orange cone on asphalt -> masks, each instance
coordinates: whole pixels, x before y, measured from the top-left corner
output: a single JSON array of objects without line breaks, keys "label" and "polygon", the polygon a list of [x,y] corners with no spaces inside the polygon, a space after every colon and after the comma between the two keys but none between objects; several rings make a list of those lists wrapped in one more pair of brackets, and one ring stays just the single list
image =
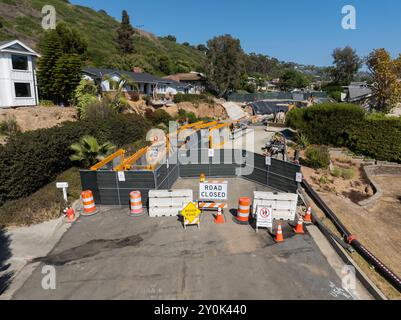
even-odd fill
[{"label": "orange cone on asphalt", "polygon": [[294,228],[293,229],[296,234],[304,234],[303,225],[303,220],[301,215],[298,220],[297,226]]},{"label": "orange cone on asphalt", "polygon": [[225,223],[225,220],[222,214],[221,208],[218,208],[218,213],[215,218],[215,221],[213,221],[217,224]]},{"label": "orange cone on asphalt", "polygon": [[281,224],[279,224],[277,230],[275,240],[277,242],[283,242],[284,240],[282,230]]},{"label": "orange cone on asphalt", "polygon": [[69,207],[66,212],[67,218],[67,222],[71,223],[77,220],[76,219],[75,213],[73,209],[74,208]]},{"label": "orange cone on asphalt", "polygon": [[81,196],[83,204],[83,210],[82,215],[85,216],[89,216],[94,214],[97,213],[97,209],[95,205],[93,194],[91,190],[84,190],[86,191],[82,191]]},{"label": "orange cone on asphalt", "polygon": [[311,223],[312,221],[311,212],[312,214],[312,209],[309,205],[306,212],[306,213],[304,217],[304,221],[308,223]]}]

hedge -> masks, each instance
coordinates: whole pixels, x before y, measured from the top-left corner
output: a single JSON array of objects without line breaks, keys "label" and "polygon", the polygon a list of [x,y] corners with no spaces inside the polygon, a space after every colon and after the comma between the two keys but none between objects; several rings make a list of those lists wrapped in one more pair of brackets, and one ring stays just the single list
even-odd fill
[{"label": "hedge", "polygon": [[337,147],[347,147],[353,152],[374,158],[383,161],[401,162],[401,118],[389,118],[382,116],[376,117],[368,116],[362,108],[356,105],[348,104],[329,104],[316,105],[308,108],[291,110],[287,116],[287,125],[295,129],[306,135],[312,144],[316,144],[329,145]]},{"label": "hedge", "polygon": [[119,115],[105,119],[98,119],[90,121],[66,122],[60,126],[47,129],[42,129],[18,134],[10,138],[7,144],[0,147],[0,205],[7,201],[29,195],[50,182],[60,173],[68,169],[73,165],[69,159],[71,152],[68,147],[86,134],[95,136],[101,143],[109,141],[120,147],[133,142],[145,136],[148,129],[148,122],[143,117],[133,115]]}]

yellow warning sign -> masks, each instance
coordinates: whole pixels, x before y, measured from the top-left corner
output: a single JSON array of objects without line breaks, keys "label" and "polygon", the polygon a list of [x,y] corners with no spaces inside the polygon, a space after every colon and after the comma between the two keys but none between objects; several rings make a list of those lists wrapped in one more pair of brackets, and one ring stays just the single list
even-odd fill
[{"label": "yellow warning sign", "polygon": [[191,202],[182,210],[181,214],[191,223],[200,215],[201,211],[201,210],[198,209],[194,203]]}]

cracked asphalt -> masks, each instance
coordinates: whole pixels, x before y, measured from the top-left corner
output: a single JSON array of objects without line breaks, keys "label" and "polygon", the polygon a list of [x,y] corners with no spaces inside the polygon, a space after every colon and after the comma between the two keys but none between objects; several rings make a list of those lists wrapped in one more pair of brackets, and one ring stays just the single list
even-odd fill
[{"label": "cracked asphalt", "polygon": [[[230,210],[225,210],[226,224],[214,225],[212,213],[204,213],[201,222],[201,228],[189,227],[185,231],[177,217],[151,218],[145,216],[132,218],[127,214],[129,209],[103,207],[97,215],[90,217],[81,217],[65,234],[49,255],[32,261],[38,266],[25,284],[14,294],[14,299],[217,299],[353,299],[350,295],[341,289],[341,281],[309,234],[294,235],[288,225],[284,226],[285,243],[276,244],[266,230],[261,229],[257,234],[251,226],[239,225],[233,222]],[[239,196],[251,196],[254,190],[269,191],[266,187],[238,178],[228,180],[232,200],[228,203],[230,208],[236,208]],[[54,266],[56,271],[56,290],[46,290],[42,288],[42,268],[46,265]],[[193,188],[196,196],[196,180],[179,179],[174,188]]]}]

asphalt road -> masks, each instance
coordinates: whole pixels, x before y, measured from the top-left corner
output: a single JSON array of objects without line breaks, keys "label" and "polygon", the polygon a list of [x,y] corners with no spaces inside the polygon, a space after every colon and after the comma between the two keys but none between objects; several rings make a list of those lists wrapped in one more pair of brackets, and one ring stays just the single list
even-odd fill
[{"label": "asphalt road", "polygon": [[[37,268],[32,275],[16,293],[13,299],[235,299],[353,299],[350,295],[341,289],[341,281],[309,234],[295,236],[288,225],[284,229],[285,243],[276,244],[266,230],[255,231],[252,227],[235,224],[229,210],[225,210],[226,224],[214,225],[212,213],[207,213],[202,216],[201,228],[189,227],[185,231],[176,217],[152,218],[145,216],[134,218],[127,215],[128,208],[102,208],[99,214],[91,217],[81,217],[65,234],[53,251],[46,257],[39,259]],[[238,196],[251,196],[254,190],[268,190],[264,187],[239,178],[229,179],[229,191],[233,200],[229,202],[229,208],[236,208]],[[56,271],[56,290],[44,290],[41,285],[43,277],[42,270],[44,265],[54,266]],[[177,182],[175,188],[194,188],[195,196],[198,183],[194,180],[181,180]]]}]

